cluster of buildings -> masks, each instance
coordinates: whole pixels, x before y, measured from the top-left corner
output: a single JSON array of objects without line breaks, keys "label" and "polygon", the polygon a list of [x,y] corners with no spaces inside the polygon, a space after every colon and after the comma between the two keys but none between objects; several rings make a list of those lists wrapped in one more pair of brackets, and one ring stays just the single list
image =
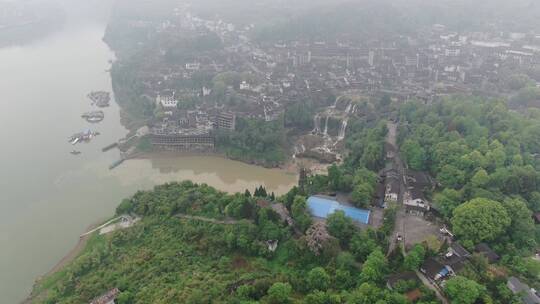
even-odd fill
[{"label": "cluster of buildings", "polygon": [[217,110],[209,112],[201,110],[182,110],[178,108],[179,99],[174,94],[166,96],[157,95],[156,102],[157,106],[163,109],[163,117],[152,123],[149,133],[152,144],[154,147],[165,150],[180,151],[191,151],[208,152],[213,150],[215,146],[215,140],[213,132],[216,130],[235,130],[236,124],[236,114],[225,111],[221,112]]},{"label": "cluster of buildings", "polygon": [[396,147],[390,143],[385,144],[386,159],[390,162],[388,166],[380,172],[373,202],[376,207],[385,208],[391,203],[397,204],[403,201],[403,205],[406,213],[421,216],[426,215],[432,208],[431,204],[424,194],[434,189],[435,185],[434,179],[426,172],[415,171],[404,167],[399,157]]},{"label": "cluster of buildings", "polygon": [[[472,254],[457,242],[453,242],[448,249],[447,253],[443,255],[434,257],[428,257],[421,266],[420,270],[431,282],[440,286],[444,286],[444,282],[453,276],[458,275],[467,267],[473,254]],[[540,294],[535,290],[515,277],[509,277],[507,281],[507,286],[513,293],[521,298],[522,303],[527,304],[536,304],[540,303]],[[474,247],[474,253],[483,256],[489,264],[497,262],[500,258],[486,243],[480,243]]]},{"label": "cluster of buildings", "polygon": [[[168,113],[186,100],[198,99],[196,117],[211,116],[210,112],[228,112],[234,115],[271,121],[280,118],[287,106],[302,100],[311,100],[320,109],[331,105],[333,101],[329,96],[352,95],[368,99],[389,96],[394,101],[420,100],[427,103],[444,96],[459,93],[507,94],[506,88],[501,85],[510,70],[514,74],[540,64],[540,35],[529,33],[507,33],[496,30],[489,32],[455,32],[438,23],[409,36],[393,35],[365,40],[355,40],[345,33],[332,39],[279,41],[254,41],[250,39],[255,25],[241,27],[221,20],[206,20],[193,15],[188,6],[178,6],[169,19],[159,22],[133,21],[130,26],[151,29],[161,40],[176,41],[188,37],[205,41],[209,36],[220,40],[222,46],[196,55],[191,54],[177,63],[166,59],[175,51],[168,47],[174,43],[160,44],[152,58],[146,58],[150,62],[137,74],[145,95],[151,98],[157,98],[158,102]],[[236,73],[236,79],[222,87],[216,86],[215,81],[200,81],[201,75],[219,75],[225,73]],[[168,135],[186,136],[180,123],[179,128]],[[364,109],[359,107],[349,114],[362,115]],[[418,201],[417,193],[411,190],[410,201]],[[177,83],[188,83],[192,85],[178,88]],[[169,124],[172,117],[166,116],[163,123]],[[166,94],[176,88],[176,96]],[[226,125],[234,124],[234,120],[227,119]],[[345,129],[336,138],[345,136]],[[197,128],[205,124],[202,119]],[[176,120],[189,119],[182,116]],[[342,126],[348,127],[344,119]]]}]

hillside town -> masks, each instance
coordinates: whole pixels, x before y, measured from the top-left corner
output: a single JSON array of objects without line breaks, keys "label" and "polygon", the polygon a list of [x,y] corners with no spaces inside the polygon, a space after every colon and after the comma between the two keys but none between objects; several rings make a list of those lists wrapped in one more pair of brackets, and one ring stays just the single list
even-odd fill
[{"label": "hillside town", "polygon": [[[328,161],[339,160],[350,117],[370,116],[370,101],[385,98],[386,102],[401,103],[411,100],[420,101],[427,104],[455,94],[510,98],[516,107],[538,102],[537,81],[525,75],[540,64],[540,33],[524,32],[506,32],[495,27],[489,32],[458,32],[439,23],[408,36],[396,35],[359,41],[349,38],[348,32],[332,39],[277,41],[256,41],[249,38],[255,30],[254,25],[241,27],[218,19],[206,20],[193,14],[188,5],[179,5],[169,19],[160,21],[130,20],[131,29],[148,32],[159,45],[147,54],[146,63],[136,70],[135,82],[143,99],[154,104],[158,109],[152,120],[152,142],[161,148],[206,150],[213,148],[211,131],[217,128],[234,129],[236,117],[253,118],[269,122],[282,119],[286,109],[299,100],[311,100],[316,114],[310,129],[296,136],[288,155],[313,157]],[[184,51],[170,47],[185,41],[186,37],[198,50]]]}]

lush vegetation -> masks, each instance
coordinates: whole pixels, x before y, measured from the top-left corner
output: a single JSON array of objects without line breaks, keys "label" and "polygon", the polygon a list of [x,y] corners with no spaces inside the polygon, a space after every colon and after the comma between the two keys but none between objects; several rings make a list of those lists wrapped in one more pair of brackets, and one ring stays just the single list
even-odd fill
[{"label": "lush vegetation", "polygon": [[428,169],[441,185],[434,196],[435,206],[443,217],[451,221],[458,236],[470,247],[481,241],[491,242],[499,251],[511,254],[527,253],[536,246],[538,239],[532,218],[532,212],[540,211],[540,164],[536,157],[540,150],[539,141],[540,127],[538,111],[530,109],[526,115],[510,111],[503,101],[491,100],[453,98],[430,106],[411,103],[404,105],[401,110],[402,124],[400,135],[403,157],[411,168],[418,170]]},{"label": "lush vegetation", "polygon": [[[389,263],[383,252],[384,240],[375,230],[359,231],[349,218],[338,212],[328,219],[328,231],[312,222],[307,210],[305,199],[296,188],[273,203],[281,202],[288,208],[295,222],[295,227],[289,227],[271,208],[261,206],[257,201],[273,199],[262,186],[254,191],[260,197],[252,196],[248,190],[243,194],[227,195],[208,186],[185,182],[158,186],[152,191],[142,191],[123,201],[116,210],[118,214],[131,213],[143,218],[134,227],[103,236],[95,236],[86,251],[60,273],[44,281],[47,286],[38,286],[38,290],[45,290],[46,298],[38,302],[51,303],[85,303],[115,286],[121,290],[117,303],[374,303],[372,299],[385,299],[385,303],[409,303],[399,291],[390,291],[385,288],[385,279],[390,272],[406,268],[400,263]],[[272,252],[267,241],[278,241],[278,249]],[[434,296],[426,290],[424,294],[425,303],[430,303]],[[327,237],[318,239],[316,229],[323,229]]]},{"label": "lush vegetation", "polygon": [[[399,136],[403,158],[412,169],[427,170],[437,179],[439,185],[432,194],[434,206],[464,246],[472,250],[475,245],[482,242],[488,243],[496,252],[502,255],[500,266],[536,286],[540,273],[540,263],[529,258],[540,242],[540,228],[533,222],[532,213],[540,211],[540,165],[537,156],[540,151],[539,141],[540,127],[538,110],[528,109],[526,113],[511,111],[503,101],[474,98],[453,98],[431,105],[412,103],[404,104],[400,111],[401,123]],[[502,279],[489,273],[487,263],[480,258],[474,258],[474,268],[465,272],[465,278],[456,278],[448,282],[447,293],[455,303],[471,303],[490,294],[506,303],[513,303],[511,294],[505,288]]]},{"label": "lush vegetation", "polygon": [[219,131],[216,135],[216,141],[217,147],[226,153],[231,158],[269,166],[275,166],[281,163],[285,160],[285,132],[281,121],[265,122],[261,120],[238,118],[235,131]]}]

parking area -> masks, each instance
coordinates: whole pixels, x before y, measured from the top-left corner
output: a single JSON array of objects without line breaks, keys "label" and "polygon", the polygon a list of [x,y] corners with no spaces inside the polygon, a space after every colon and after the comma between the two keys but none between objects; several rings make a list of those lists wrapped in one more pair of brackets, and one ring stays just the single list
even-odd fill
[{"label": "parking area", "polygon": [[439,227],[434,223],[427,221],[423,217],[410,214],[404,214],[403,223],[403,235],[406,249],[411,248],[414,244],[421,243],[426,241],[430,247],[437,245],[438,244],[432,244],[437,242],[442,243],[444,238],[439,231]]}]

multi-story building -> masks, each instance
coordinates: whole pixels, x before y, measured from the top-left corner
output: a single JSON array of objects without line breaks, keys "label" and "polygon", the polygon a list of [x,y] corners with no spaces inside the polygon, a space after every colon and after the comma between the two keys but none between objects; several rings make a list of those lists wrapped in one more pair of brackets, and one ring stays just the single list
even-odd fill
[{"label": "multi-story building", "polygon": [[220,129],[235,130],[236,122],[236,115],[233,113],[221,112],[223,113],[219,113],[216,117],[216,125],[217,129]]}]

